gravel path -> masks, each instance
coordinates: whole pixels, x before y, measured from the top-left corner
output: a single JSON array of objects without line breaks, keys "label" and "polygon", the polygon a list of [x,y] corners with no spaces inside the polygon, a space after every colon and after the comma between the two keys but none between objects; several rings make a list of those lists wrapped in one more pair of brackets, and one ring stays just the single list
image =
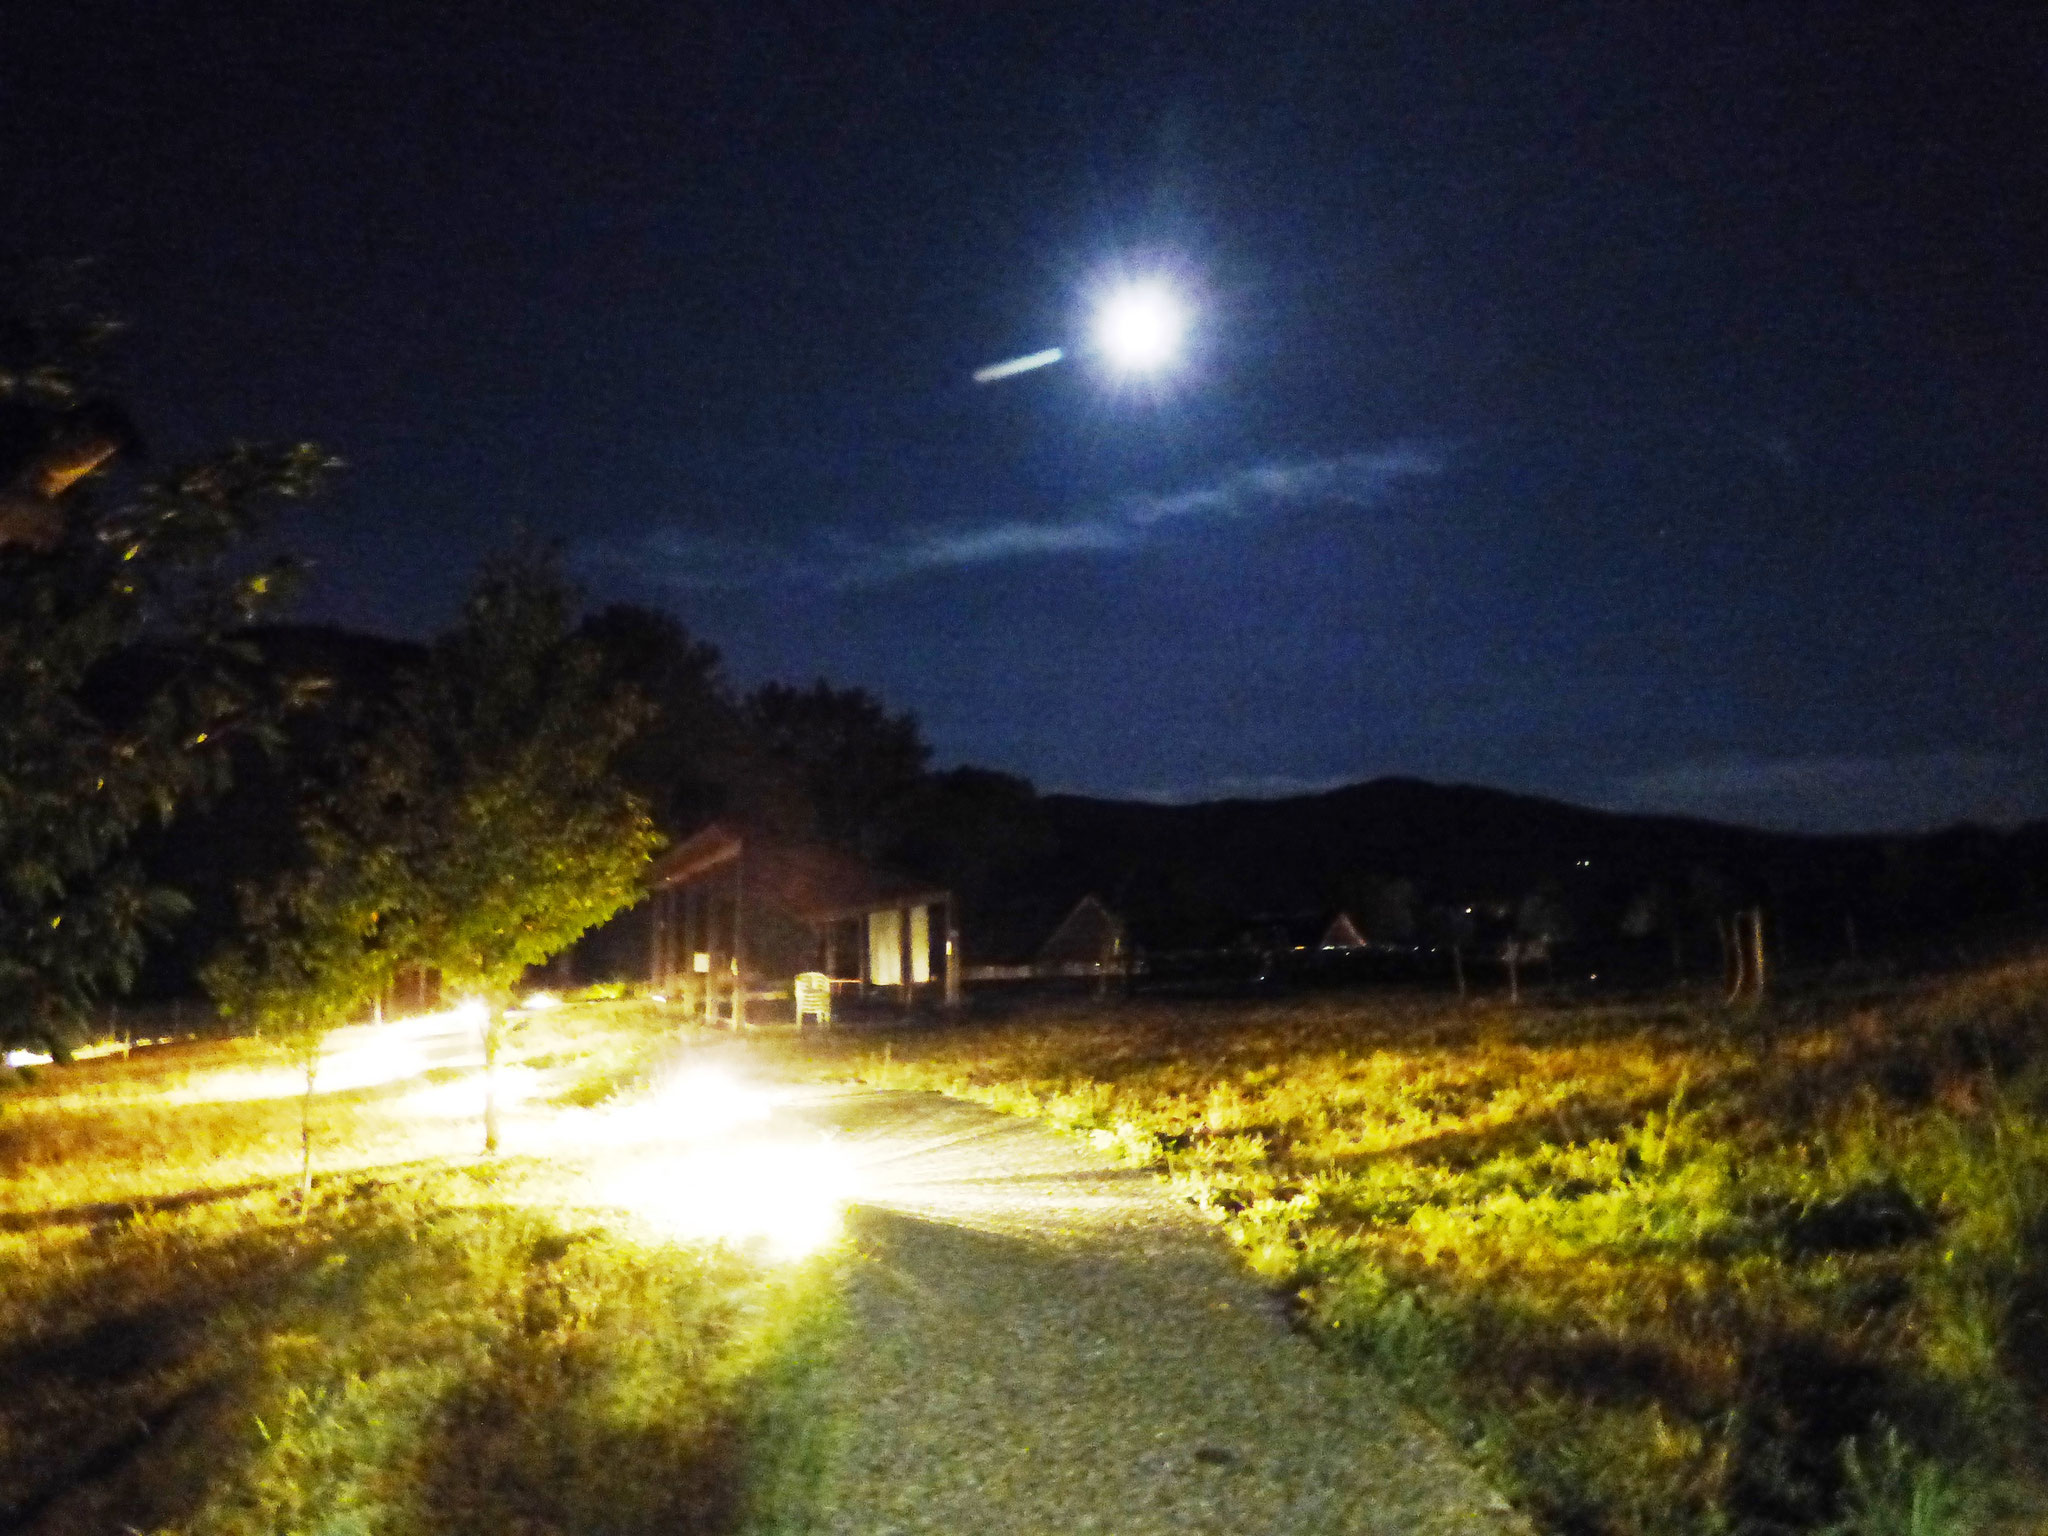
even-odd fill
[{"label": "gravel path", "polygon": [[832,1367],[819,1375],[826,1466],[814,1531],[863,1536],[998,1533],[1194,1536],[1198,1533],[1524,1533],[1529,1528],[1440,1440],[1369,1378],[1336,1369],[1288,1327],[1277,1303],[1244,1273],[1219,1235],[1159,1182],[1038,1124],[932,1094],[816,1087],[791,1089],[768,1132],[805,1139],[829,1135],[850,1169],[854,1244],[845,1321]]}]

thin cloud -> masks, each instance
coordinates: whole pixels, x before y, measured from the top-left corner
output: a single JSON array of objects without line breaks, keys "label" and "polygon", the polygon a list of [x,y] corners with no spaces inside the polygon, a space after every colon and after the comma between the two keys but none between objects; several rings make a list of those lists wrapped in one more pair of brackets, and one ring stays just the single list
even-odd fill
[{"label": "thin cloud", "polygon": [[1417,445],[1400,445],[1393,448],[1312,461],[1254,466],[1234,473],[1215,486],[1171,494],[1134,496],[1120,504],[1123,525],[1139,531],[1190,519],[1239,520],[1311,505],[1365,508],[1380,504],[1404,481],[1439,477],[1448,466],[1442,452]]},{"label": "thin cloud", "polygon": [[1788,758],[1733,756],[1683,761],[1624,779],[1603,800],[1610,809],[1674,813],[1794,830],[1834,832],[1912,831],[1968,820],[2006,826],[2048,815],[2048,765],[2021,755],[1994,751],[1944,750],[1918,753],[1816,755]]},{"label": "thin cloud", "polygon": [[1305,776],[1288,774],[1228,775],[1191,784],[1140,789],[1128,792],[1128,798],[1158,804],[1179,805],[1228,800],[1267,800],[1317,795],[1348,787],[1361,781],[1363,775],[1353,773],[1330,776]]},{"label": "thin cloud", "polygon": [[1444,453],[1422,445],[1402,445],[1321,459],[1258,465],[1233,472],[1212,485],[1168,493],[1135,494],[1079,515],[1053,520],[1012,520],[993,524],[914,527],[881,539],[828,530],[821,550],[803,551],[666,528],[632,544],[586,546],[584,563],[608,572],[629,571],[672,590],[714,590],[794,583],[842,589],[874,585],[922,573],[1065,555],[1111,553],[1130,550],[1197,526],[1253,520],[1311,507],[1365,509],[1380,505],[1408,482],[1441,476],[1448,466]]}]

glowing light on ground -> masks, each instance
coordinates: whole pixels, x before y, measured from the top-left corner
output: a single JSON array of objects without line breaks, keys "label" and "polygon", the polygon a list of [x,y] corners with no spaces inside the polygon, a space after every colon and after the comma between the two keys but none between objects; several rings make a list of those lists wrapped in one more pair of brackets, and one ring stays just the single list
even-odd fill
[{"label": "glowing light on ground", "polygon": [[1129,374],[1150,374],[1167,366],[1179,355],[1188,323],[1184,306],[1163,280],[1140,280],[1115,288],[1102,300],[1095,317],[1094,338],[1101,355],[1118,371]]},{"label": "glowing light on ground", "polygon": [[[332,1030],[324,1040],[315,1077],[315,1094],[337,1093],[390,1085],[438,1071],[480,1069],[483,1063],[481,1029],[488,1012],[484,1004],[473,1000],[441,1012],[370,1025],[349,1026]],[[295,1096],[305,1091],[304,1070],[294,1065],[282,1065],[216,1072],[163,1094],[166,1103],[238,1102]]]},{"label": "glowing light on ground", "polygon": [[752,1083],[717,1062],[684,1065],[645,1094],[572,1125],[562,1117],[558,1138],[563,1151],[580,1150],[589,1156],[589,1185],[599,1201],[634,1225],[663,1240],[717,1242],[759,1249],[778,1259],[796,1259],[829,1245],[841,1232],[843,1208],[861,1182],[847,1146],[783,1111],[788,1094]]},{"label": "glowing light on ground", "polygon": [[399,1082],[437,1070],[482,1066],[481,1028],[485,1015],[482,1005],[464,1005],[451,1010],[377,1025],[355,1026],[334,1031],[325,1043],[315,1085],[322,1091],[344,1091]]},{"label": "glowing light on ground", "polygon": [[532,1012],[545,1011],[561,1006],[561,1000],[553,994],[545,991],[535,991],[524,998],[520,1006],[523,1010]]},{"label": "glowing light on ground", "polygon": [[841,1231],[841,1210],[854,1188],[852,1168],[840,1149],[823,1137],[809,1142],[752,1136],[721,1143],[646,1154],[599,1182],[604,1198],[653,1231],[668,1237],[693,1241],[720,1241],[742,1246],[757,1243],[778,1258],[799,1258],[829,1245]]},{"label": "glowing light on ground", "polygon": [[676,1073],[660,1085],[650,1097],[645,1111],[666,1133],[687,1140],[705,1140],[727,1135],[740,1127],[765,1122],[775,1105],[775,1096],[745,1083],[729,1072],[719,1067],[699,1067]]},{"label": "glowing light on ground", "polygon": [[53,1059],[50,1055],[26,1049],[8,1050],[4,1055],[4,1065],[10,1068],[35,1067],[52,1064]]},{"label": "glowing light on ground", "polygon": [[[406,1094],[395,1106],[400,1113],[423,1119],[463,1120],[476,1118],[484,1113],[485,1085],[483,1073],[472,1070],[451,1081],[429,1084]],[[496,1076],[496,1100],[501,1113],[509,1114],[518,1111],[536,1099],[543,1089],[543,1074],[527,1067],[499,1067]]]}]

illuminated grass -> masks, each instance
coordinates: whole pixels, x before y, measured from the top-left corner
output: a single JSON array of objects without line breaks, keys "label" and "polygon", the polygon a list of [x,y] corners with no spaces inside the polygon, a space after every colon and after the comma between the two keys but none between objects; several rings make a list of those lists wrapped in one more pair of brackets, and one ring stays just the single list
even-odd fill
[{"label": "illuminated grass", "polygon": [[1468,1445],[1545,1522],[1559,1531],[1704,1533],[1732,1530],[1963,1531],[1989,1520],[2032,1531],[2048,1514],[2043,1425],[2048,1389],[2048,970],[2034,965],[1875,1005],[1812,1003],[1748,1014],[1679,1005],[1572,1012],[1458,1010],[1417,1004],[1133,1005],[1008,1024],[817,1044],[813,1059],[880,1084],[939,1089],[1064,1125],[1164,1171],[1218,1219],[1261,1275],[1293,1294],[1329,1344],[1373,1364]]},{"label": "illuminated grass", "polygon": [[773,1519],[775,1497],[799,1497],[803,1469],[763,1450],[762,1422],[775,1418],[792,1342],[829,1318],[821,1266],[768,1266],[730,1248],[664,1242],[619,1217],[568,1162],[538,1153],[583,1136],[605,1111],[587,1107],[634,1078],[667,1047],[660,1018],[618,1008],[557,1011],[525,1032],[510,1064],[528,1092],[507,1136],[537,1153],[482,1163],[476,1119],[419,1097],[465,1087],[461,1071],[318,1100],[315,1196],[302,1210],[294,1195],[299,1123],[295,1098],[231,1098],[275,1064],[259,1045],[243,1042],[179,1046],[44,1071],[0,1097],[0,1529],[42,1532],[626,1532],[738,1530]]}]

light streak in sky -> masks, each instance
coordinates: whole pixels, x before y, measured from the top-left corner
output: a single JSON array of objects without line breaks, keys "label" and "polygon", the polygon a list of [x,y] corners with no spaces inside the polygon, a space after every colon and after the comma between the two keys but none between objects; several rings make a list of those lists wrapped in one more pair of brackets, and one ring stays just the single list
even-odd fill
[{"label": "light streak in sky", "polygon": [[972,377],[977,384],[986,384],[1061,362],[1065,356],[1063,348],[1054,347],[984,367],[975,371]]}]

